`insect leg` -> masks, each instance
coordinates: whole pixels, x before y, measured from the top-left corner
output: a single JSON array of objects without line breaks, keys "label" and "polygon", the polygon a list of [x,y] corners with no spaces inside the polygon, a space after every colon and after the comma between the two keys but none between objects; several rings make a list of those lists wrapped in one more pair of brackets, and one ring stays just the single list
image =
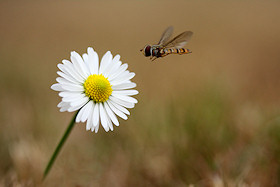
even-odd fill
[{"label": "insect leg", "polygon": [[153,61],[157,59],[157,57],[153,57],[153,60],[151,57],[151,61]]}]

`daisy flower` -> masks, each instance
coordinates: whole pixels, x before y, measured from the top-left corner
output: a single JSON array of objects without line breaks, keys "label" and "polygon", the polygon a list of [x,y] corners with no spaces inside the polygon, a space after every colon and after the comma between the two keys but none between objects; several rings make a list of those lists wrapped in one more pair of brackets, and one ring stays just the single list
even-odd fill
[{"label": "daisy flower", "polygon": [[128,115],[130,114],[127,108],[133,108],[137,102],[137,100],[131,96],[138,94],[138,91],[134,89],[137,85],[130,80],[135,76],[135,73],[127,71],[128,65],[124,64],[120,61],[120,54],[113,57],[110,51],[106,52],[102,58],[100,64],[98,55],[90,46],[86,53],[81,56],[75,51],[71,52],[71,61],[63,60],[61,64],[57,64],[60,71],[56,73],[60,76],[55,80],[59,83],[52,84],[51,88],[56,91],[59,91],[59,96],[63,99],[58,105],[61,112],[67,111],[69,112],[78,111],[75,121],[78,122],[86,122],[86,130],[98,132],[100,122],[106,132],[113,129],[113,124],[119,126],[118,116],[126,120]]}]

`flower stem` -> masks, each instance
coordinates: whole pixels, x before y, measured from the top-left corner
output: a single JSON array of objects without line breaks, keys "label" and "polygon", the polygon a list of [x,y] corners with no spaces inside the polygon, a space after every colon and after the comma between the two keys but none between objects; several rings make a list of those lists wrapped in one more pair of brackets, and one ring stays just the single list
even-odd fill
[{"label": "flower stem", "polygon": [[67,139],[75,123],[75,120],[77,115],[79,111],[80,110],[78,110],[72,119],[67,128],[62,138],[56,148],[44,172],[43,179],[43,180],[45,179],[53,164],[63,145]]}]

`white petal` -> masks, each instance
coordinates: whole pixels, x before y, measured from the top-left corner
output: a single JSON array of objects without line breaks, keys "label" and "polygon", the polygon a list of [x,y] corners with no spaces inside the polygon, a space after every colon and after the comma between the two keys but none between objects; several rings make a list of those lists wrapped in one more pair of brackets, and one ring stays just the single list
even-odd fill
[{"label": "white petal", "polygon": [[121,91],[113,91],[112,93],[114,94],[127,95],[127,96],[136,95],[139,93],[137,90],[123,90]]},{"label": "white petal", "polygon": [[114,59],[113,59],[111,64],[113,65],[111,66],[110,70],[107,71],[109,72],[106,72],[104,76],[106,75],[107,79],[109,76],[110,75],[115,74],[115,73],[120,67],[122,63],[123,62],[119,61],[120,56],[118,54],[117,57],[116,55]]},{"label": "white petal", "polygon": [[78,102],[83,99],[88,97],[83,94],[81,92],[80,94],[73,96],[64,97],[63,96],[62,101],[71,103],[74,102]]},{"label": "white petal", "polygon": [[60,113],[61,112],[67,111],[70,107],[70,104],[68,103],[63,103],[63,104],[60,109]]},{"label": "white petal", "polygon": [[113,96],[124,101],[132,103],[137,103],[138,102],[135,98],[128,96],[117,94],[112,94],[112,96]]},{"label": "white petal", "polygon": [[112,60],[111,57],[108,63],[107,61],[106,67],[101,71],[103,72],[99,72],[103,74],[101,75],[105,75],[103,76],[108,77],[108,73],[112,67],[113,63],[112,65]]},{"label": "white petal", "polygon": [[[99,125],[95,126],[94,129],[95,133],[97,133],[99,129]],[[93,129],[92,130],[93,132]]]},{"label": "white petal", "polygon": [[83,106],[89,101],[85,99],[86,100],[80,101],[80,103],[76,105],[70,105],[70,106],[67,111],[70,112],[71,112],[75,111],[79,109]]},{"label": "white petal", "polygon": [[69,107],[65,106],[66,107],[61,107],[59,111],[62,112],[68,111]]},{"label": "white petal", "polygon": [[78,91],[83,92],[84,90],[83,86],[81,85],[71,84],[73,85],[68,84],[70,85],[66,84],[63,84],[61,85],[64,90],[69,91],[74,91],[72,92]]},{"label": "white petal", "polygon": [[95,104],[93,111],[93,125],[95,129],[97,128],[98,130],[100,116],[99,115],[99,104]]},{"label": "white petal", "polygon": [[112,89],[115,90],[119,90],[128,89],[135,88],[136,87],[136,83],[131,83],[133,82],[129,83],[124,83],[117,85],[112,86]]},{"label": "white petal", "polygon": [[108,72],[108,73],[113,72],[120,67],[121,63],[122,64],[120,60],[120,55],[117,54],[112,60],[111,67],[109,71]]},{"label": "white petal", "polygon": [[89,99],[88,97],[80,97],[80,98],[71,102],[70,103],[71,106],[73,107],[79,105],[81,105],[81,103],[85,103],[90,100]]},{"label": "white petal", "polygon": [[129,67],[128,66],[127,64],[124,64],[119,67],[121,68],[119,68],[114,72],[111,74],[110,75],[108,78],[109,81],[112,81],[113,80],[125,72],[127,71],[125,70]]},{"label": "white petal", "polygon": [[57,77],[56,80],[58,82],[62,85],[62,87],[67,85],[68,86],[78,87],[76,86],[81,87],[81,84],[77,83],[74,83],[67,80],[63,78],[59,77]]},{"label": "white petal", "polygon": [[65,84],[63,83],[68,84],[80,84],[76,82],[76,83],[71,82],[66,79],[61,77],[57,77],[56,80],[58,83]]},{"label": "white petal", "polygon": [[120,55],[116,55],[107,66],[104,70],[103,73],[103,74],[107,79],[108,77],[109,76],[111,71],[113,71],[114,68],[115,70],[115,66],[119,67],[117,62],[119,61],[120,57]]},{"label": "white petal", "polygon": [[58,63],[57,66],[59,69],[61,71],[65,73],[65,68],[64,64]]},{"label": "white petal", "polygon": [[101,103],[97,104],[99,105],[99,110],[100,114],[101,124],[107,133],[109,130],[109,128],[107,120],[107,116],[103,107],[103,104]]},{"label": "white petal", "polygon": [[68,68],[63,64],[59,63],[57,66],[61,72],[65,73],[66,75],[68,73],[66,69]]},{"label": "white petal", "polygon": [[51,88],[52,90],[57,91],[66,91],[62,88],[61,84],[57,83],[56,83],[52,85]]},{"label": "white petal", "polygon": [[93,101],[92,100],[88,102],[83,108],[85,108],[85,110],[82,116],[81,117],[81,122],[85,122],[89,117],[91,114],[92,112],[93,114]]},{"label": "white petal", "polygon": [[92,74],[98,74],[99,70],[99,63],[98,54],[92,49],[94,48],[88,47],[87,52],[88,50],[88,56],[89,62],[88,60],[90,72]]},{"label": "white petal", "polygon": [[86,64],[88,64],[88,54],[84,53],[82,56],[83,60],[85,63]]},{"label": "white petal", "polygon": [[130,115],[130,112],[124,107],[114,102],[112,102],[108,100],[107,102],[109,102],[113,105],[119,110],[124,113],[128,115]]},{"label": "white petal", "polygon": [[62,77],[69,81],[74,83],[75,85],[77,83],[77,79],[76,81],[73,77],[66,74],[62,72],[58,71],[57,74]]},{"label": "white petal", "polygon": [[57,107],[62,108],[60,107],[70,106],[69,103],[61,101],[57,106]]},{"label": "white petal", "polygon": [[[91,129],[89,129],[93,132],[95,129],[93,125],[91,123]],[[93,120],[92,121],[93,123]]]},{"label": "white petal", "polygon": [[90,72],[87,65],[86,64],[86,63],[82,57],[77,53],[76,53],[75,57],[78,61],[82,71],[86,76],[86,79],[90,74]]},{"label": "white petal", "polygon": [[91,112],[88,117],[86,125],[86,129],[87,131],[91,129],[92,127],[92,121],[93,113]]},{"label": "white petal", "polygon": [[111,120],[106,110],[105,109],[104,107],[104,111],[106,115],[108,127],[109,127],[109,130],[113,131],[113,125]]},{"label": "white petal", "polygon": [[75,121],[77,122],[75,123],[81,122],[81,118],[86,108],[85,106],[87,105],[83,106],[85,107],[82,107],[78,113],[78,114]]},{"label": "white petal", "polygon": [[109,107],[107,103],[105,101],[104,106],[106,111],[108,115],[112,121],[116,126],[119,126],[119,123],[116,116]]},{"label": "white petal", "polygon": [[64,64],[58,64],[57,66],[61,71],[62,72],[68,76],[72,78],[72,80],[76,81],[74,82],[77,83],[81,83],[82,78],[77,76],[77,72],[76,74],[75,71],[73,69],[73,65],[70,61],[68,64],[68,62]]},{"label": "white petal", "polygon": [[111,63],[112,59],[112,55],[110,51],[107,51],[104,55],[101,60],[99,72],[99,74],[102,74],[107,66]]},{"label": "white petal", "polygon": [[70,57],[73,64],[77,72],[85,79],[88,77],[89,73],[87,70],[86,66],[82,58],[77,52],[73,51],[71,53],[71,57]]},{"label": "white petal", "polygon": [[118,77],[118,80],[117,78],[110,82],[112,86],[113,85],[117,85],[123,83],[128,80],[132,79],[135,75],[135,73],[131,72],[133,73],[129,73],[124,76]]},{"label": "white petal", "polygon": [[113,63],[115,63],[119,61],[120,59],[120,55],[118,53],[113,59]]},{"label": "white petal", "polygon": [[109,100],[107,102],[109,106],[115,114],[124,119],[125,120],[128,118],[124,113],[119,110],[112,104],[111,103]]},{"label": "white petal", "polygon": [[107,115],[108,123],[108,125],[111,131],[113,131],[113,125],[111,120],[108,115],[109,114],[105,114]]},{"label": "white petal", "polygon": [[75,56],[76,56],[77,52],[73,51],[72,50],[70,58],[73,65],[73,68],[78,74],[80,76],[84,79],[86,79],[86,75],[83,73],[82,69],[78,60]]},{"label": "white petal", "polygon": [[64,60],[62,61],[65,67],[65,69],[68,73],[70,75],[77,81],[80,83],[83,83],[84,82],[84,78],[80,75],[79,74],[73,64],[72,62],[71,64],[71,62],[67,60]]},{"label": "white petal", "polygon": [[128,108],[132,108],[136,105],[133,103],[127,102],[112,96],[110,96],[109,98],[112,102],[116,102],[115,103],[125,107]]},{"label": "white petal", "polygon": [[[73,78],[74,79],[75,79],[71,72],[71,70],[70,72],[68,67],[67,69],[67,66],[63,64],[58,64],[57,67],[58,67],[60,71],[69,76]],[[77,82],[78,84],[78,81]]]},{"label": "white petal", "polygon": [[64,92],[60,92],[59,95],[61,97],[79,97],[80,95],[85,96],[85,94],[80,92],[74,92],[66,91],[62,91]]}]

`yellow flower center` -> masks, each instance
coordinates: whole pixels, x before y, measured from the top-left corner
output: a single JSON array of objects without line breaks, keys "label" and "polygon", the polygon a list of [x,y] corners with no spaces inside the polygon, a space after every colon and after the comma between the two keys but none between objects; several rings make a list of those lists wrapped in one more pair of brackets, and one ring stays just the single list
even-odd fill
[{"label": "yellow flower center", "polygon": [[89,76],[84,83],[84,86],[85,94],[91,99],[95,102],[100,103],[98,102],[103,102],[107,101],[109,97],[112,93],[112,88],[110,83],[107,78],[105,78],[102,74],[98,75],[94,74]]}]

